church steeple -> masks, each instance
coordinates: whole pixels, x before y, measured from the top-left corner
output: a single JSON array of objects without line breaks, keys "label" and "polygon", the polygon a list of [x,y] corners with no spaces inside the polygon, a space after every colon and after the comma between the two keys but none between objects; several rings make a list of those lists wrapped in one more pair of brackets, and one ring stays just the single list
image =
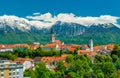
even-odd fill
[{"label": "church steeple", "polygon": [[54,43],[55,41],[55,37],[53,27],[51,30],[50,41],[50,43]]},{"label": "church steeple", "polygon": [[89,43],[90,51],[93,52],[93,41],[91,36],[90,39]]}]

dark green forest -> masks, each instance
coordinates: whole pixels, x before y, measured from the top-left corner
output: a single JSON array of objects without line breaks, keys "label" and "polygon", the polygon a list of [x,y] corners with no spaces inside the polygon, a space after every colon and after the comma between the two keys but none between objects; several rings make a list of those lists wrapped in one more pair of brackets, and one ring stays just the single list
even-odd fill
[{"label": "dark green forest", "polygon": [[[0,44],[7,44],[22,43],[27,43],[29,44],[33,42],[38,42],[42,44],[44,44],[49,43],[50,38],[49,40],[50,35],[48,34],[37,34],[33,33],[35,34],[31,33],[18,33],[20,34],[16,33],[8,33],[0,35]],[[92,34],[92,37],[95,45],[106,44],[112,43],[119,44],[120,42],[120,38],[118,33],[110,34],[112,33],[103,33],[105,34],[101,33],[96,33],[98,34]],[[88,44],[89,39],[91,36],[91,34],[85,34],[83,35],[73,36],[59,35],[57,36],[56,34],[56,39],[58,39],[65,43],[66,44]]]}]

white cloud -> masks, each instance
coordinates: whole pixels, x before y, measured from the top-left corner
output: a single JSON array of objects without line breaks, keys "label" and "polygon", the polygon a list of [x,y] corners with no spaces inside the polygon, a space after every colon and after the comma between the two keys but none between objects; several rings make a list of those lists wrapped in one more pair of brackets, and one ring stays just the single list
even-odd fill
[{"label": "white cloud", "polygon": [[54,19],[50,13],[45,13],[47,14],[42,14],[38,16],[39,15],[33,16],[26,16],[26,18],[30,19],[35,20],[42,21],[40,20],[45,21],[49,21],[50,22],[54,20],[55,18]]},{"label": "white cloud", "polygon": [[56,23],[54,22],[59,21],[64,22],[73,23],[71,22],[79,24],[86,26],[89,26],[93,24],[97,25],[100,24],[107,24],[112,23],[113,24],[117,24],[117,19],[118,21],[119,17],[108,15],[102,15],[98,17],[94,17],[90,16],[85,17],[79,16],[75,16],[75,15],[71,13],[67,14],[69,13],[61,13],[56,16],[52,16],[52,14],[50,13],[45,13],[47,14],[43,14],[36,16],[28,16],[25,18],[30,19],[40,21],[42,20],[43,22],[48,21],[46,22]]},{"label": "white cloud", "polygon": [[34,15],[40,15],[40,13],[38,12],[34,13],[32,14]]}]

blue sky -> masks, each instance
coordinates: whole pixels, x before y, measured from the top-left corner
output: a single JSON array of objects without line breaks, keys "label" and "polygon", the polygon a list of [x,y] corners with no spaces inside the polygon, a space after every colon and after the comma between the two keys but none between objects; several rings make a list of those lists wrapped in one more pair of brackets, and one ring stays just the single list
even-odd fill
[{"label": "blue sky", "polygon": [[43,14],[49,12],[54,15],[56,15],[60,13],[72,13],[78,16],[94,16],[107,15],[120,16],[120,0],[0,0],[0,15],[4,15],[5,14],[10,15],[14,15],[22,17],[24,17],[28,15],[30,15],[36,12],[39,12]]}]

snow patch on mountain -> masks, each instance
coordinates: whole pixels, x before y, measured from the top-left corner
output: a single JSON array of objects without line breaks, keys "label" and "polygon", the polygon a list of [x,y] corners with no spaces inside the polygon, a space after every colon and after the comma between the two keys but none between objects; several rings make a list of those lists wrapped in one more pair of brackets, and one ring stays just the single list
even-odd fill
[{"label": "snow patch on mountain", "polygon": [[30,25],[28,20],[24,18],[22,18],[12,15],[2,15],[4,16],[0,16],[0,28],[5,28],[7,26],[11,27],[12,29],[17,28],[20,30],[25,31],[26,30],[30,30]]}]

